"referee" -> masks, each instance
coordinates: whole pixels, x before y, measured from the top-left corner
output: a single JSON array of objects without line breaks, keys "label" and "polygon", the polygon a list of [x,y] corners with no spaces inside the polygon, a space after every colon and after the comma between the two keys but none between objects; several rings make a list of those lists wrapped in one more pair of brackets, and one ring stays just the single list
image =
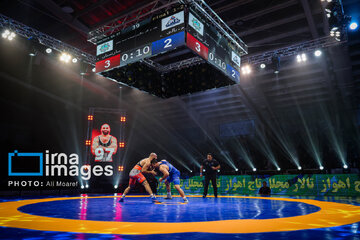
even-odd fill
[{"label": "referee", "polygon": [[214,159],[211,153],[208,153],[207,155],[207,159],[203,161],[203,162],[200,168],[200,177],[204,176],[203,175],[203,169],[205,169],[205,180],[204,189],[203,198],[206,198],[208,190],[208,188],[210,180],[211,180],[214,191],[214,195],[216,199],[217,197],[217,193],[216,174],[217,170],[220,169],[220,165],[219,162]]}]

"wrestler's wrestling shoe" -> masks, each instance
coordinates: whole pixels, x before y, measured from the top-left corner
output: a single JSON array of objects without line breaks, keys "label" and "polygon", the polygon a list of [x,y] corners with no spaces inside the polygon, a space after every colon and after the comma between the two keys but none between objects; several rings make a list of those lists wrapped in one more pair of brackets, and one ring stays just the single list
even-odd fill
[{"label": "wrestler's wrestling shoe", "polygon": [[152,198],[152,202],[155,203],[162,203],[156,199],[157,198]]},{"label": "wrestler's wrestling shoe", "polygon": [[188,199],[184,199],[184,203],[189,203]]},{"label": "wrestler's wrestling shoe", "polygon": [[170,197],[168,194],[168,196],[163,199],[165,199],[169,200],[173,199],[171,195]]},{"label": "wrestler's wrestling shoe", "polygon": [[119,201],[120,202],[124,202],[124,198],[122,196]]}]

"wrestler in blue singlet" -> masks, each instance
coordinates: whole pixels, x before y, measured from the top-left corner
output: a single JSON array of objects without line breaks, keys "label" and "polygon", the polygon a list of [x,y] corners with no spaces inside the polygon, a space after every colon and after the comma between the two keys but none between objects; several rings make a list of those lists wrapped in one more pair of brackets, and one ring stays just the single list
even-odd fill
[{"label": "wrestler in blue singlet", "polygon": [[180,185],[180,171],[178,170],[171,164],[165,160],[161,160],[159,166],[164,165],[168,166],[169,170],[168,169],[169,175],[166,179],[169,183],[172,182],[176,185]]}]

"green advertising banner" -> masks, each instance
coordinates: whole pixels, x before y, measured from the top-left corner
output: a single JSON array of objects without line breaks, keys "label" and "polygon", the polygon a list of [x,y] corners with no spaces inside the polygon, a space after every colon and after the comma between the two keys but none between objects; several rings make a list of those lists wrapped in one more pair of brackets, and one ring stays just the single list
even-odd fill
[{"label": "green advertising banner", "polygon": [[[307,175],[276,175],[270,176],[248,175],[229,175],[219,176],[217,179],[218,195],[250,195],[257,194],[264,180],[268,185],[271,189],[271,193],[277,195],[298,195],[327,196],[360,196],[360,176],[357,174],[311,174]],[[197,176],[186,179],[181,179],[181,187],[185,192],[187,194],[202,194],[203,192],[204,178]],[[166,194],[165,183],[160,183],[158,189],[158,194]],[[209,187],[209,194],[213,194],[213,189],[210,182]],[[172,183],[172,193],[177,195],[177,193]]]}]

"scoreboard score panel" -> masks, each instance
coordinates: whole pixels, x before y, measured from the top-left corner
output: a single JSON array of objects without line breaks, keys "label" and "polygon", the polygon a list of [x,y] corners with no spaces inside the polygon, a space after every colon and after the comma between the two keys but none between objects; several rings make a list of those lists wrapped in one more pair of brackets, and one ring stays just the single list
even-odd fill
[{"label": "scoreboard score panel", "polygon": [[186,15],[183,9],[180,11],[170,11],[170,13],[161,15],[162,17],[156,18],[152,21],[147,21],[147,24],[140,24],[138,28],[132,31],[127,31],[123,34],[116,33],[113,37],[111,36],[101,42],[97,47],[97,55],[98,61],[96,64],[96,72],[98,73],[119,67],[161,54],[162,54],[179,47],[186,46],[217,69],[237,83],[240,81],[240,57],[236,50],[230,46],[228,40],[224,37],[209,23],[202,20],[199,14],[191,10]]}]

